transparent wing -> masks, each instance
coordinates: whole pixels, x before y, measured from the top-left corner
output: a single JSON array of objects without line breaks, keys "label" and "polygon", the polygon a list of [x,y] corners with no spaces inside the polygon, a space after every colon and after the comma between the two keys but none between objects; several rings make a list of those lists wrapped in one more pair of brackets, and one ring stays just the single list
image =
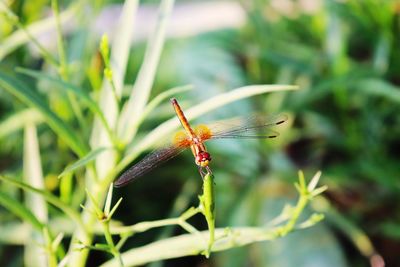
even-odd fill
[{"label": "transparent wing", "polygon": [[256,138],[262,139],[269,138],[274,138],[280,135],[279,133],[271,129],[274,125],[275,126],[279,125],[285,122],[288,118],[286,114],[283,114],[272,117],[267,117],[260,115],[255,115],[247,118],[243,118],[232,120],[229,122],[222,122],[210,127],[211,131],[211,139],[238,138],[247,138],[251,139]]},{"label": "transparent wing", "polygon": [[142,176],[157,167],[161,164],[173,158],[182,152],[187,147],[181,147],[173,145],[156,150],[145,156],[142,160],[135,164],[123,173],[114,183],[114,187],[121,187]]}]

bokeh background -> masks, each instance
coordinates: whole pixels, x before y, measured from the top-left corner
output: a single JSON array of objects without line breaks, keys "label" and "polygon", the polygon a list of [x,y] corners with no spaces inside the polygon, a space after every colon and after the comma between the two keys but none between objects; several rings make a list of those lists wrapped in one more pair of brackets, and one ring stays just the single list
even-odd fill
[{"label": "bokeh background", "polygon": [[[279,92],[253,97],[230,104],[200,118],[196,122],[204,122],[258,113],[269,115],[285,113],[290,119],[278,129],[280,136],[272,140],[239,140],[215,142],[208,144],[213,157],[212,167],[216,178],[217,227],[263,225],[276,216],[284,204],[297,200],[293,184],[297,179],[297,171],[301,168],[309,179],[318,170],[322,171],[321,183],[330,189],[309,208],[326,214],[325,220],[312,228],[294,233],[282,239],[248,246],[214,254],[209,260],[199,256],[153,263],[148,266],[362,266],[380,266],[379,254],[389,266],[400,266],[400,151],[400,2],[395,0],[269,0],[217,1],[176,1],[167,29],[167,39],[162,53],[150,99],[170,88],[191,83],[195,89],[176,95],[184,109],[237,87],[253,84],[292,84],[300,86],[300,91]],[[190,205],[195,205],[201,189],[201,182],[191,155],[187,152],[130,185],[115,192],[116,197],[125,197],[115,217],[126,224],[177,216]],[[83,8],[70,10],[78,1],[60,1],[60,11],[71,11],[62,24],[67,63],[70,67],[69,81],[97,98],[101,86],[103,65],[98,49],[101,36],[105,33],[113,40],[122,7],[122,1],[98,1],[83,4]],[[78,159],[34,111],[0,87],[0,172],[22,180],[23,152],[23,127],[27,121],[36,123],[46,190],[61,196],[58,176],[66,166]],[[15,67],[25,67],[56,76],[58,72],[42,55],[35,44],[14,34],[18,29],[3,14],[0,18],[0,72],[17,77],[42,94],[53,111],[70,124],[82,136],[90,136],[90,128],[82,129],[59,94],[47,84],[16,73]],[[159,1],[140,1],[136,20],[132,27],[132,39],[124,83],[124,100],[129,94],[143,60],[145,49],[156,23]],[[5,234],[5,228],[15,232],[22,222],[7,209],[0,207],[0,266],[22,266],[25,247],[29,241]],[[42,22],[52,14],[50,0],[4,1],[26,27]],[[175,115],[167,100],[146,117],[138,132],[138,140],[155,127]],[[51,53],[57,56],[57,34],[51,21],[44,27],[30,28],[34,37]],[[179,228],[161,228],[136,236],[127,243],[125,248],[139,246],[170,235],[182,233]],[[72,183],[73,193],[66,202],[77,209],[85,197],[78,173]],[[22,201],[25,195],[11,185],[0,183],[0,190]],[[109,256],[94,251],[89,257],[88,266],[97,266]],[[85,109],[83,115],[85,124],[91,125],[94,117]],[[59,217],[61,212],[49,206],[50,219]],[[201,217],[192,222],[200,228],[206,227]],[[32,116],[12,117],[23,112]],[[13,123],[9,118],[24,118]]]}]

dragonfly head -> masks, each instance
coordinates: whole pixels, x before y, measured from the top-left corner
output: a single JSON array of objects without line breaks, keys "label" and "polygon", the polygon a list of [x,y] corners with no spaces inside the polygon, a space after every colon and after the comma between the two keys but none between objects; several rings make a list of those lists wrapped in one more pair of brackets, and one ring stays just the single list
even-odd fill
[{"label": "dragonfly head", "polygon": [[204,151],[201,151],[196,155],[195,160],[196,164],[201,167],[206,167],[208,166],[210,161],[211,161],[211,157],[209,153]]}]

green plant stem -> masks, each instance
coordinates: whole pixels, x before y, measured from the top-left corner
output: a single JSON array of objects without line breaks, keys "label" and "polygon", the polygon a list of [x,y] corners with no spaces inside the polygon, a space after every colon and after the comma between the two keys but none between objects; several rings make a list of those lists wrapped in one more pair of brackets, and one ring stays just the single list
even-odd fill
[{"label": "green plant stem", "polygon": [[53,12],[55,17],[57,37],[57,43],[59,58],[59,68],[60,76],[64,78],[66,80],[68,80],[69,75],[69,71],[67,62],[66,57],[65,47],[63,39],[61,25],[59,11],[59,7],[58,0],[52,0],[51,3]]},{"label": "green plant stem", "polygon": [[110,230],[109,220],[105,220],[102,222],[104,233],[104,235],[107,243],[109,247],[111,252],[116,259],[117,257],[120,267],[122,267],[124,266],[121,255],[118,249],[115,245],[113,240],[112,237]]},{"label": "green plant stem", "polygon": [[[327,187],[315,188],[319,178],[318,172],[307,187],[305,183],[304,176],[300,175],[300,182],[296,186],[300,195],[299,199],[295,207],[285,207],[278,218],[286,217],[282,222],[287,221],[286,225],[274,227],[237,227],[228,229],[224,228],[215,229],[215,242],[212,247],[212,251],[221,251],[243,246],[257,242],[272,240],[279,238],[293,231],[310,227],[322,219],[324,217],[314,214],[304,223],[298,224],[299,217],[308,203],[316,196],[322,193]],[[123,253],[124,263],[130,266],[142,265],[153,261],[174,258],[207,252],[208,245],[198,241],[204,240],[210,236],[210,231],[205,231],[199,232],[196,230],[194,234],[190,233],[154,242],[143,247],[132,249]],[[133,231],[130,228],[145,230],[149,229],[153,226],[159,226],[174,222],[174,221],[170,219],[151,222],[146,222],[137,224],[133,226],[119,228],[118,232],[124,232],[124,230]],[[191,208],[179,217],[184,220],[199,212],[203,212],[204,207],[200,207],[196,208]],[[111,260],[100,266],[104,267],[117,266],[116,260]],[[303,227],[295,227],[301,225]]]},{"label": "green plant stem", "polygon": [[57,267],[58,263],[57,260],[56,251],[54,251],[52,245],[52,241],[50,233],[48,228],[46,226],[43,230],[43,234],[45,238],[46,244],[46,249],[48,256],[48,266],[53,267]]},{"label": "green plant stem", "polygon": [[[200,208],[191,207],[180,216],[176,218],[172,218],[153,221],[141,222],[133,225],[127,226],[122,226],[111,227],[111,234],[125,234],[132,235],[138,233],[144,232],[154,228],[162,227],[172,225],[179,225],[186,230],[184,226],[186,226],[186,220],[187,220],[197,214],[202,212]],[[192,229],[187,232],[193,233],[197,231]]]},{"label": "green plant stem", "polygon": [[117,103],[118,107],[118,112],[120,109],[120,100],[117,94],[117,91],[115,83],[112,77],[109,79],[108,80],[111,86],[113,95],[116,103]]},{"label": "green plant stem", "polygon": [[214,180],[214,176],[209,171],[203,178],[203,195],[199,196],[200,204],[201,211],[204,216],[206,220],[209,232],[209,237],[207,249],[203,253],[208,259],[215,239],[215,197]]},{"label": "green plant stem", "polygon": [[300,195],[299,199],[287,223],[281,228],[280,229],[279,234],[283,236],[287,235],[287,234],[293,230],[302,212],[308,203],[309,202],[309,198],[308,195]]}]

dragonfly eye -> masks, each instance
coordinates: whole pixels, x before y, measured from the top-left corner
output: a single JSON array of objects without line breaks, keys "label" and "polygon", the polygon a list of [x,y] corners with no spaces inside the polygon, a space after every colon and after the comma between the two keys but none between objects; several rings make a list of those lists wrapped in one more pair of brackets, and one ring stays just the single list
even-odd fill
[{"label": "dragonfly eye", "polygon": [[208,166],[209,162],[211,161],[211,157],[209,153],[204,151],[198,153],[195,159],[197,165],[204,167]]}]

